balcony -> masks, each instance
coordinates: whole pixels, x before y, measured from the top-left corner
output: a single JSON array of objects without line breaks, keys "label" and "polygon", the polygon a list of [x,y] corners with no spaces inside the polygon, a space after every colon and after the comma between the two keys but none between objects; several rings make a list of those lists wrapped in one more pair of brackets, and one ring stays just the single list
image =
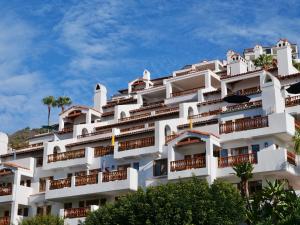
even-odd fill
[{"label": "balcony", "polygon": [[171,172],[186,170],[194,169],[198,168],[202,168],[206,167],[206,161],[205,157],[199,157],[195,158],[187,159],[173,161],[170,163],[171,169],[170,167]]},{"label": "balcony", "polygon": [[204,117],[212,116],[213,115],[217,115],[221,113],[222,112],[221,108],[219,109],[213,110],[206,112],[205,112],[195,115],[187,117],[190,119],[196,119]]},{"label": "balcony", "polygon": [[52,169],[82,166],[93,163],[92,162],[94,157],[94,149],[89,147],[84,148],[86,149],[73,150],[59,153],[53,154],[46,156],[46,160],[44,157],[44,162],[46,161],[43,166],[43,169],[47,170]]},{"label": "balcony", "polygon": [[204,86],[200,86],[202,87],[198,87],[182,91],[171,93],[171,98],[185,95],[197,93],[198,90],[206,87]]},{"label": "balcony", "polygon": [[81,150],[76,150],[70,151],[54,154],[48,155],[48,163],[50,163],[60,161],[71,160],[69,159],[84,158],[85,156],[85,149],[79,149]]},{"label": "balcony", "polygon": [[75,218],[86,217],[89,212],[91,211],[90,207],[83,207],[81,208],[74,208],[64,209],[64,218]]},{"label": "balcony", "polygon": [[264,117],[259,117],[253,118],[247,119],[249,118],[239,119],[235,121],[230,121],[223,124],[220,124],[219,129],[220,127],[220,134],[225,134],[235,132],[248,130],[266,127],[268,126],[268,117],[266,116]]},{"label": "balcony", "polygon": [[246,162],[250,162],[252,164],[256,164],[257,162],[257,154],[253,153],[249,154],[243,154],[234,156],[224,157],[219,158],[218,163],[218,167],[222,168],[225,167],[231,167],[237,164]]},{"label": "balcony", "polygon": [[288,97],[285,99],[285,103],[286,107],[290,107],[298,105],[300,105],[300,95],[298,96]]},{"label": "balcony", "polygon": [[155,144],[155,137],[146,137],[148,138],[144,138],[133,140],[121,142],[120,141],[118,150],[120,151],[124,151],[134,149],[147,147],[152,146]]},{"label": "balcony", "polygon": [[252,102],[251,102],[240,104],[233,105],[229,106],[225,106],[227,107],[221,112],[224,113],[229,113],[239,111],[248,110],[250,109],[262,107],[262,101],[260,100]]},{"label": "balcony", "polygon": [[[255,86],[257,87],[253,87],[239,90],[234,92],[234,94],[241,95],[252,95],[256,94],[261,93],[261,90],[259,86]],[[230,95],[232,94],[227,94]]]},{"label": "balcony", "polygon": [[82,139],[83,138],[97,136],[95,135],[110,134],[112,131],[112,129],[107,129],[103,130],[100,130],[93,132],[85,134],[79,135],[77,137],[78,139]]},{"label": "balcony", "polygon": [[71,176],[73,177],[58,180],[48,181],[46,186],[46,193],[45,198],[50,200],[51,199],[56,199],[67,198],[86,195],[95,194],[109,194],[116,195],[128,193],[130,191],[136,191],[138,187],[138,175],[136,170],[132,168],[128,168],[127,170],[114,171],[108,172],[102,172],[81,176]]},{"label": "balcony", "polygon": [[12,186],[8,186],[10,187],[0,187],[0,196],[12,195]]},{"label": "balcony", "polygon": [[110,155],[114,153],[114,146],[110,146],[112,145],[108,146],[100,146],[95,148],[94,151],[94,157],[101,157],[106,155]]},{"label": "balcony", "polygon": [[50,190],[60,189],[68,187],[71,187],[71,178],[67,178],[63,179],[55,180],[50,180]]},{"label": "balcony", "polygon": [[295,132],[295,124],[293,116],[285,112],[281,113],[273,113],[266,116],[253,117],[253,118],[248,117],[244,118],[227,121],[224,121],[219,124],[219,131],[221,138],[223,142],[244,139],[258,137],[263,135],[265,136],[270,135],[274,135],[281,140],[285,142],[288,140],[291,140]]},{"label": "balcony", "polygon": [[0,217],[0,225],[10,225],[10,217]]},{"label": "balcony", "polygon": [[223,102],[224,101],[220,98],[216,98],[218,99],[207,100],[203,102],[198,103],[197,105],[199,106],[203,106],[208,105],[215,104]]},{"label": "balcony", "polygon": [[58,134],[64,134],[73,132],[73,128],[71,127],[69,128],[64,128],[60,131],[58,131]]}]

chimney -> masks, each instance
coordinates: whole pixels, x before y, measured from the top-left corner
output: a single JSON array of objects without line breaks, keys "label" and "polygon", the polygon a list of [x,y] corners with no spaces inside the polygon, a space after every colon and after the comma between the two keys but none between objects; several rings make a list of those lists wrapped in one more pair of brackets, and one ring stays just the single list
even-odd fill
[{"label": "chimney", "polygon": [[149,81],[150,79],[150,73],[146,68],[143,73],[143,79]]},{"label": "chimney", "polygon": [[276,51],[277,49],[277,61],[278,71],[278,75],[285,76],[283,75],[288,75],[296,73],[298,73],[298,70],[293,66],[292,59],[292,49],[288,40],[284,39],[280,39],[277,44],[276,47],[277,45]]},{"label": "chimney", "polygon": [[0,132],[0,155],[7,154],[8,150],[8,138],[7,134]]},{"label": "chimney", "polygon": [[234,53],[230,58],[227,65],[227,75],[235,75],[243,73],[246,73],[248,71],[247,68],[247,61],[242,57],[238,54]]},{"label": "chimney", "polygon": [[104,112],[103,111],[102,107],[107,104],[107,90],[105,86],[98,83],[95,88],[94,95],[94,108],[99,111],[102,112]]},{"label": "chimney", "polygon": [[256,45],[253,50],[254,52],[255,59],[256,59],[261,55],[263,54],[263,49],[261,45]]}]

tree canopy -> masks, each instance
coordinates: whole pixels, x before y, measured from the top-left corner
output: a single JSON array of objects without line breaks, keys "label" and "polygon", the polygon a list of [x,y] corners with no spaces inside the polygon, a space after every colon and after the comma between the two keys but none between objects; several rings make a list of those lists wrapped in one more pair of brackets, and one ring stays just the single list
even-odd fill
[{"label": "tree canopy", "polygon": [[26,219],[24,219],[18,224],[21,225],[64,225],[64,219],[57,216],[51,215],[46,215],[44,216],[37,216]]},{"label": "tree canopy", "polygon": [[230,184],[217,181],[209,187],[208,182],[195,178],[188,181],[181,181],[177,183],[170,183],[154,187],[150,187],[145,190],[140,189],[136,192],[122,197],[114,203],[107,204],[96,211],[89,214],[85,222],[86,225],[155,225],[202,225],[200,224],[229,225],[238,224],[245,220],[245,211],[244,202],[236,188]]}]

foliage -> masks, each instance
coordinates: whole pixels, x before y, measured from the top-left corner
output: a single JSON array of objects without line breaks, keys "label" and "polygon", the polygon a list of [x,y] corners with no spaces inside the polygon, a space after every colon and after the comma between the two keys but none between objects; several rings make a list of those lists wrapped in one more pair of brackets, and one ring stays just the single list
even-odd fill
[{"label": "foliage", "polygon": [[210,186],[205,181],[195,178],[188,181],[181,181],[177,183],[170,183],[154,187],[150,187],[145,190],[140,189],[136,192],[122,197],[114,203],[108,204],[96,211],[89,214],[85,222],[86,225],[155,225],[198,225],[205,224],[224,225],[238,224],[245,219],[245,213],[243,200],[235,187],[230,184],[220,182],[216,182]]},{"label": "foliage", "polygon": [[263,188],[262,192],[256,194],[252,202],[252,212],[250,215],[250,221],[254,224],[275,224],[281,225],[296,224],[300,224],[300,199],[293,190],[285,188],[287,183],[282,181],[276,180],[274,183],[267,181],[268,186]]},{"label": "foliage", "polygon": [[56,101],[54,97],[52,96],[46,96],[48,97],[44,97],[42,100],[43,104],[46,105],[47,105],[48,111],[48,126],[50,126],[50,121],[51,107],[55,107],[56,105]]},{"label": "foliage", "polygon": [[28,145],[28,139],[33,136],[37,134],[45,133],[48,132],[48,129],[42,128],[37,128],[31,129],[28,127],[23,129],[22,129],[10,135],[9,136],[9,146],[14,149],[18,149],[27,147]]},{"label": "foliage", "polygon": [[294,149],[295,153],[300,154],[300,130],[298,129],[297,128],[293,137]]},{"label": "foliage", "polygon": [[294,59],[293,61],[293,65],[299,72],[300,70],[300,63],[295,61]]},{"label": "foliage", "polygon": [[62,111],[64,111],[64,107],[67,106],[71,105],[72,103],[72,101],[70,97],[65,96],[61,96],[57,98],[56,102],[56,106],[61,108]]},{"label": "foliage", "polygon": [[267,69],[271,67],[272,67],[273,63],[273,57],[274,56],[270,55],[263,54],[258,57],[258,58],[254,60],[254,65],[257,67],[261,67],[265,69]]},{"label": "foliage", "polygon": [[61,218],[57,216],[51,215],[46,215],[44,216],[37,216],[26,219],[24,219],[18,224],[21,225],[64,225],[64,220]]},{"label": "foliage", "polygon": [[245,162],[241,163],[234,165],[233,169],[236,173],[236,174],[241,180],[241,193],[243,197],[249,197],[248,184],[249,178],[250,180],[253,176],[253,169],[254,169],[253,165],[249,162]]}]

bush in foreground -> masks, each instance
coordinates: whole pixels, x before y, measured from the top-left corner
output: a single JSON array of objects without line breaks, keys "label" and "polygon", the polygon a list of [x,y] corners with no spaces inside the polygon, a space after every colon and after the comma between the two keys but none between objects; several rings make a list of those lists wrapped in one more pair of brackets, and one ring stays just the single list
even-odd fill
[{"label": "bush in foreground", "polygon": [[21,225],[64,225],[64,220],[61,218],[57,216],[51,215],[47,215],[45,216],[37,216],[26,219],[24,219],[18,224]]},{"label": "bush in foreground", "polygon": [[188,181],[183,181],[176,183],[170,183],[163,185],[148,188],[145,190],[140,189],[135,193],[130,194],[121,198],[116,202],[105,206],[96,211],[89,214],[85,222],[86,225],[164,225],[202,225],[200,224],[229,225],[238,224],[245,220],[245,210],[244,203],[237,189],[230,184],[220,182],[216,182],[210,186],[205,181],[195,178]]}]

